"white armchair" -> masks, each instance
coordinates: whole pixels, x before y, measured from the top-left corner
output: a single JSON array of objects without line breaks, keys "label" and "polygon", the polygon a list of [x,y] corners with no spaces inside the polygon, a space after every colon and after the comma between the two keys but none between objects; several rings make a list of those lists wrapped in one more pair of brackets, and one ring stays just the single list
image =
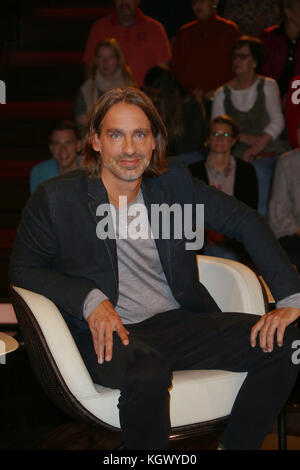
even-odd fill
[{"label": "white armchair", "polygon": [[[59,311],[53,302],[43,296],[19,287],[11,286],[11,292],[14,307],[32,365],[41,384],[50,399],[65,411],[74,417],[115,430],[120,430],[117,404],[120,392],[93,383],[67,326]],[[247,373],[238,373],[219,370],[174,371],[170,403],[172,437],[179,437],[183,433],[196,431],[219,430],[224,427],[224,419],[229,415],[236,396],[245,378]],[[260,282],[254,273],[244,265],[230,260],[203,256],[198,256],[197,260],[200,280],[207,288],[219,306],[224,311],[235,311],[259,314],[265,314],[265,302]]]}]

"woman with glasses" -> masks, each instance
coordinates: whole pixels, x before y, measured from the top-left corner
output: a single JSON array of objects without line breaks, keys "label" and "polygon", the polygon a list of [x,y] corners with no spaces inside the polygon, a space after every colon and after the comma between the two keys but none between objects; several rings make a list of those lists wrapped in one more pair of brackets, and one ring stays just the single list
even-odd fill
[{"label": "woman with glasses", "polygon": [[[232,153],[232,149],[238,140],[239,136],[239,131],[237,125],[229,116],[221,115],[212,120],[208,130],[207,146],[209,150],[207,157],[204,161],[200,161],[189,166],[192,175],[215,187],[231,196],[235,197],[252,208],[257,209],[258,193],[256,173],[252,165],[240,159],[235,158]],[[212,231],[206,231],[206,241],[203,254],[211,256],[216,256],[239,260],[245,259],[246,254],[242,246],[234,240]]]},{"label": "woman with glasses", "polygon": [[212,110],[212,118],[221,114],[226,114],[232,117],[238,125],[240,132],[239,141],[234,149],[234,155],[248,162],[253,162],[257,173],[259,188],[259,203],[258,210],[266,217],[270,185],[278,155],[289,149],[287,142],[281,141],[279,137],[284,128],[284,119],[281,107],[279,89],[275,80],[257,74],[264,60],[264,49],[263,44],[259,39],[248,36],[243,36],[235,44],[232,51],[232,66],[235,77],[228,83],[218,89],[214,96]]}]

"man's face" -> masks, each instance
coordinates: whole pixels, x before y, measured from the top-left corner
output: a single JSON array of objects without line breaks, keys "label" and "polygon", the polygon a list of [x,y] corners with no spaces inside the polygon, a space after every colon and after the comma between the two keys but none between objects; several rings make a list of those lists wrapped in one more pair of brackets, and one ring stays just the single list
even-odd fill
[{"label": "man's face", "polygon": [[140,0],[114,0],[115,4],[116,13],[121,24],[124,22],[128,23],[134,21],[136,17],[138,6],[140,2]]},{"label": "man's face", "polygon": [[209,18],[214,12],[215,10],[214,5],[218,6],[217,5],[219,0],[193,0],[192,3],[192,7],[195,17],[199,20],[205,20]]},{"label": "man's face", "polygon": [[59,167],[66,170],[76,164],[81,145],[75,134],[73,130],[57,130],[52,133],[49,144],[50,151],[53,157],[57,162]]},{"label": "man's face", "polygon": [[93,139],[93,149],[101,153],[102,163],[101,175],[103,179],[120,180],[129,182],[139,179],[149,165],[152,157],[152,153],[155,148],[155,140],[152,133],[150,121],[146,115],[138,106],[125,103],[118,103],[111,107],[104,118],[100,135],[94,134]]},{"label": "man's face", "polygon": [[300,1],[298,0],[299,1],[295,1],[292,3],[290,8],[285,8],[284,13],[285,11],[285,15],[289,22],[297,28],[299,28],[300,26]]}]

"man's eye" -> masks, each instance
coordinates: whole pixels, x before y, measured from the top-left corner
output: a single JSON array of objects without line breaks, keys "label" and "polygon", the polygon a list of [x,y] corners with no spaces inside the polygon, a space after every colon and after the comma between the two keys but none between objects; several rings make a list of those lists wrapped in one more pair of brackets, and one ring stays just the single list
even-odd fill
[{"label": "man's eye", "polygon": [[120,137],[120,133],[116,132],[115,132],[111,134],[111,137],[116,140],[117,139]]},{"label": "man's eye", "polygon": [[135,134],[138,139],[141,139],[145,137],[145,133],[141,131],[140,131]]}]

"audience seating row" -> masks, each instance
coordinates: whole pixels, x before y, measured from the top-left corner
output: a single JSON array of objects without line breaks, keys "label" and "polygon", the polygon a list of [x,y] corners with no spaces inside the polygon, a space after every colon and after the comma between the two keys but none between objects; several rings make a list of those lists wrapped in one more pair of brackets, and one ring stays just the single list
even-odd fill
[{"label": "audience seating row", "polygon": [[84,80],[84,72],[82,64],[78,65],[32,66],[0,66],[0,74],[1,78],[6,84],[6,99],[8,103],[10,102],[24,100],[40,100],[44,101],[49,100],[57,101],[62,100],[67,100],[74,101],[79,88]]},{"label": "audience seating row", "polygon": [[83,19],[31,18],[21,19],[19,23],[19,39],[20,45],[28,47],[37,46],[42,48],[46,46],[50,46],[67,48],[67,47],[83,49],[92,24],[94,20],[88,19]]},{"label": "audience seating row", "polygon": [[78,65],[82,65],[82,60],[83,52],[80,50],[43,50],[31,48],[30,50],[23,48],[14,46],[14,47],[7,48],[3,51],[2,60],[2,64],[14,66],[49,66]]},{"label": "audience seating row", "polygon": [[[72,119],[73,101],[36,101],[38,102],[30,101],[14,101],[0,107],[0,119],[12,120],[24,120],[24,124],[31,120],[41,120]],[[1,122],[0,126],[2,126]]]},{"label": "audience seating row", "polygon": [[72,7],[43,7],[37,8],[33,10],[33,17],[38,18],[42,18],[61,19],[65,18],[80,19],[92,19],[94,20],[107,15],[113,11],[113,6],[74,6]]}]

